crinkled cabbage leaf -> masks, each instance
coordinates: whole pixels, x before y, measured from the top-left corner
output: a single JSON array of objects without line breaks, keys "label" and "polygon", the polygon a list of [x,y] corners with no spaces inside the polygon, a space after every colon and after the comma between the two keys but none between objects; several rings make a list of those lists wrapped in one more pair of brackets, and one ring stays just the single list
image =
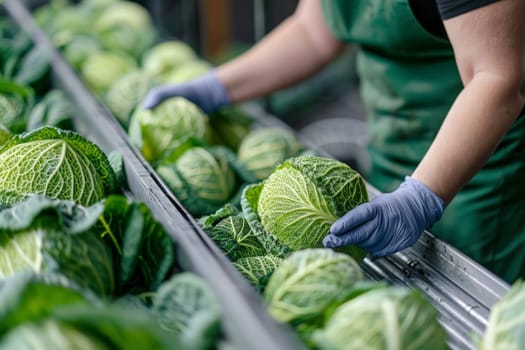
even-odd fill
[{"label": "crinkled cabbage leaf", "polygon": [[12,204],[18,202],[30,194],[39,194],[54,198],[74,201],[82,205],[87,206],[99,201],[109,194],[115,191],[116,182],[115,175],[107,158],[98,146],[77,133],[52,127],[43,127],[33,131],[14,136],[7,141],[0,149],[0,204]]}]

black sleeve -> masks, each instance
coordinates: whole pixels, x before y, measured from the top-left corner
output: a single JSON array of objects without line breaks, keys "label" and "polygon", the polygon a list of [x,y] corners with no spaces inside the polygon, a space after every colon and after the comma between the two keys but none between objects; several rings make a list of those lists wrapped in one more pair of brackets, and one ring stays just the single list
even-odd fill
[{"label": "black sleeve", "polygon": [[442,19],[445,20],[462,14],[467,12],[484,6],[499,1],[497,0],[436,0],[439,10]]}]

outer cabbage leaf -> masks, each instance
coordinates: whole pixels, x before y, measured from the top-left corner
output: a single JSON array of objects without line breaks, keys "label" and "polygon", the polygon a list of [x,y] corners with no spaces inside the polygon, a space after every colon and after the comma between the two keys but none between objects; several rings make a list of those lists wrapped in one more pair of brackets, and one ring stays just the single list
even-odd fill
[{"label": "outer cabbage leaf", "polygon": [[133,71],[124,75],[116,80],[109,89],[104,99],[107,105],[117,118],[122,125],[127,129],[129,124],[129,120],[135,109],[143,100],[151,88],[155,85],[153,81],[148,75],[141,71]]},{"label": "outer cabbage leaf", "polygon": [[274,128],[268,127],[254,130],[247,135],[240,144],[238,151],[238,159],[257,180],[262,180],[268,177],[276,166],[292,156],[296,156],[303,149],[302,145],[292,133],[282,128]]},{"label": "outer cabbage leaf", "polygon": [[[57,309],[46,319],[39,322],[25,324],[11,332],[0,346],[17,346],[16,349],[40,349],[44,348],[64,350],[68,349],[156,349],[160,350],[179,349],[185,349],[192,350],[193,348],[182,345],[178,338],[160,330],[149,313],[144,313],[137,310],[124,309],[113,305],[101,307],[94,306],[88,303],[83,303]],[[49,335],[48,331],[54,332]]]},{"label": "outer cabbage leaf", "polygon": [[254,256],[242,258],[235,261],[234,265],[248,281],[256,287],[259,291],[263,292],[269,279],[275,270],[282,263],[283,259],[272,255],[266,255],[262,256]]},{"label": "outer cabbage leaf", "polygon": [[78,35],[74,35],[64,48],[62,50],[63,54],[65,58],[68,62],[76,71],[80,71],[82,66],[89,56],[93,55],[102,51],[103,49],[101,44],[97,38],[92,35],[84,34],[80,34]]},{"label": "outer cabbage leaf", "polygon": [[233,261],[246,257],[264,255],[266,251],[254,235],[246,219],[241,215],[234,215],[224,219],[211,228],[205,229],[206,233],[210,236],[226,255]]},{"label": "outer cabbage leaf", "polygon": [[114,255],[118,257],[117,265],[118,287],[119,293],[129,292],[131,288],[135,292],[155,290],[169,274],[174,264],[174,255],[173,243],[170,237],[159,223],[155,221],[149,209],[142,203],[134,201],[128,201],[125,197],[118,195],[108,196],[104,201],[104,212],[100,219],[100,223],[97,227],[100,233],[114,249]]},{"label": "outer cabbage leaf", "polygon": [[418,290],[398,287],[385,287],[371,290],[354,298],[339,306],[328,321],[324,329],[314,332],[312,338],[318,349],[325,350],[358,349],[384,350],[391,349],[421,350],[430,349],[434,350],[447,349],[446,340],[446,333],[437,320],[437,312],[430,302]]},{"label": "outer cabbage leaf", "polygon": [[525,284],[520,280],[513,284],[511,288],[491,309],[487,327],[481,340],[478,340],[478,350],[498,350],[502,349],[509,350],[525,349]]},{"label": "outer cabbage leaf", "polygon": [[30,132],[17,135],[8,140],[0,149],[0,203],[11,204],[18,202],[30,194],[40,194],[55,198],[72,200],[86,207],[100,200],[110,193],[114,192],[116,183],[114,173],[107,158],[98,146],[76,133],[51,127],[44,127]]},{"label": "outer cabbage leaf", "polygon": [[151,110],[138,108],[133,115],[130,122],[129,135],[132,143],[140,149],[146,160],[151,161],[155,161],[161,159],[170,150],[177,147],[179,143],[189,137],[194,137],[205,141],[209,136],[207,116],[194,104],[186,99],[181,97],[174,97],[163,102]]},{"label": "outer cabbage leaf", "polygon": [[157,315],[161,328],[169,332],[180,336],[185,345],[198,349],[207,349],[218,340],[220,326],[220,318],[221,312],[219,304],[211,289],[204,280],[194,274],[186,273],[182,273],[176,275],[166,282],[162,284],[154,298],[153,303],[153,311]]},{"label": "outer cabbage leaf", "polygon": [[296,324],[319,317],[329,305],[339,300],[343,301],[354,284],[363,279],[362,271],[354,259],[347,255],[335,252],[329,249],[307,249],[295,252],[283,261],[271,276],[264,292],[264,297],[268,305],[268,311],[278,321]]},{"label": "outer cabbage leaf", "polygon": [[[264,229],[271,233],[282,243],[294,250],[309,248],[322,247],[322,240],[327,234],[332,223],[357,205],[368,200],[368,195],[363,178],[355,171],[345,164],[336,160],[314,156],[302,156],[289,159],[277,168],[264,182],[257,201],[257,214]],[[365,255],[364,251],[355,247],[349,247],[348,251],[356,260],[361,260]]]},{"label": "outer cabbage leaf", "polygon": [[40,197],[30,197],[29,199],[11,208],[4,209],[0,214],[0,277],[5,278],[25,270],[31,270],[38,274],[44,272],[53,272],[60,273],[83,287],[103,296],[112,295],[115,288],[115,280],[113,262],[113,255],[110,249],[99,236],[97,231],[94,227],[97,217],[101,212],[100,204],[89,208],[76,207],[73,202],[55,201]]},{"label": "outer cabbage leaf", "polygon": [[65,277],[57,274],[42,274],[38,275],[28,272],[21,272],[4,280],[0,287],[0,338],[10,330],[20,325],[29,321],[36,321],[48,316],[58,307],[62,307],[88,301],[94,305],[100,304],[99,300],[89,291],[84,289]]},{"label": "outer cabbage leaf", "polygon": [[265,229],[261,223],[257,211],[257,204],[259,200],[259,197],[263,187],[263,183],[259,184],[249,185],[244,188],[241,199],[241,205],[243,213],[254,234],[265,249],[268,254],[280,257],[284,257],[290,254],[293,251],[287,246],[278,240],[275,235]]},{"label": "outer cabbage leaf", "polygon": [[73,129],[73,121],[72,117],[73,113],[72,107],[62,91],[58,90],[50,90],[44,97],[32,110],[27,123],[27,129],[30,130],[45,126],[55,126],[64,129]]}]

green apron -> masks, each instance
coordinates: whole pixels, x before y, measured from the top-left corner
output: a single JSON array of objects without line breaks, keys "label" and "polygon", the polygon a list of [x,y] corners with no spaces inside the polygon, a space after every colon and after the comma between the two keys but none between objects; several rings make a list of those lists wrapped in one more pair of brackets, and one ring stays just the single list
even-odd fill
[{"label": "green apron", "polygon": [[[462,87],[450,43],[427,32],[414,17],[407,0],[323,0],[322,5],[325,18],[333,34],[342,41],[358,44],[357,68],[361,81],[361,95],[368,113],[369,129],[368,149],[372,166],[369,174],[365,174],[369,182],[383,192],[390,192],[398,186],[405,176],[411,174],[428,149],[449,109]],[[525,117],[520,117],[507,134],[495,153],[486,165],[453,200],[448,206],[441,220],[431,228],[432,232],[509,282],[519,277],[525,277],[525,185],[519,181],[525,179]]]}]

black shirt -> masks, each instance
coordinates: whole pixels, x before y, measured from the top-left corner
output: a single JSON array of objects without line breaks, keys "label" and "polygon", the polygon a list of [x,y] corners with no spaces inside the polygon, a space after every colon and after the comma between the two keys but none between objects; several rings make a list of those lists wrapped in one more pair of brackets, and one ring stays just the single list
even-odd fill
[{"label": "black shirt", "polygon": [[409,0],[409,3],[415,16],[425,29],[432,34],[441,37],[446,38],[446,32],[442,21],[454,17],[497,1],[499,0]]}]

